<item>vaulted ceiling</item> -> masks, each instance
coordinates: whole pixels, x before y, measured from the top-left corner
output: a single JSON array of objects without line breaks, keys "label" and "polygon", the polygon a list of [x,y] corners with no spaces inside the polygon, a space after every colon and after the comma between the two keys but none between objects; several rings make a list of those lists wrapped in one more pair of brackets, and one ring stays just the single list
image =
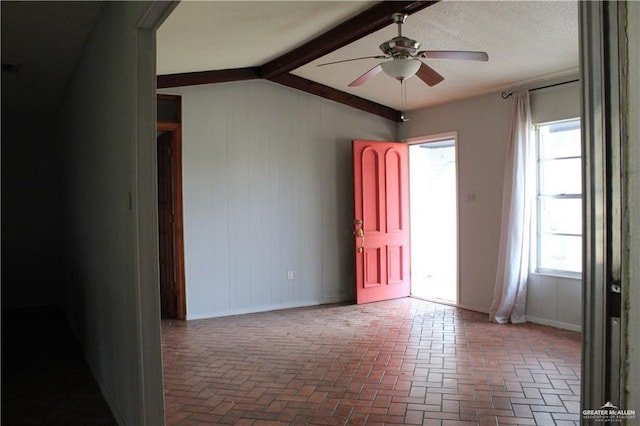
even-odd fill
[{"label": "vaulted ceiling", "polygon": [[[378,45],[397,34],[390,15],[399,10],[410,14],[403,31],[405,35],[421,42],[424,50],[453,49],[487,51],[489,62],[478,62],[429,59],[423,60],[446,78],[442,83],[430,88],[414,76],[407,80],[406,109],[412,110],[503,89],[529,81],[577,73],[578,67],[578,25],[576,1],[461,1],[445,0],[437,2],[391,1],[184,1],[179,4],[157,32],[158,87],[260,78],[264,78],[359,108],[398,121],[402,107],[399,82],[381,73],[360,87],[349,88],[348,84],[380,61],[369,59],[319,67],[320,63],[380,54]],[[2,1],[2,89],[3,109],[51,111],[59,103],[83,45],[102,9],[104,1]]]},{"label": "vaulted ceiling", "polygon": [[159,87],[264,78],[397,120],[403,105],[398,82],[382,72],[360,87],[347,87],[350,82],[378,63],[381,59],[369,59],[319,67],[321,63],[382,54],[377,46],[398,34],[390,15],[397,10],[410,13],[402,34],[422,43],[421,50],[480,50],[489,53],[489,62],[458,61],[431,59],[423,60],[446,78],[442,83],[430,88],[416,77],[408,79],[405,109],[412,110],[499,90],[530,81],[572,74],[578,72],[578,21],[576,1],[460,1],[444,0],[439,2],[395,2],[327,1],[181,2],[158,31],[158,69]]}]

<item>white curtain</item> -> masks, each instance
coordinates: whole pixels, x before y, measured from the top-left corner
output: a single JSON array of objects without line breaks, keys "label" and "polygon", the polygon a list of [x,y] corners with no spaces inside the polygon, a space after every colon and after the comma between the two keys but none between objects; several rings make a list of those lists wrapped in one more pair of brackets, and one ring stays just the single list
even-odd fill
[{"label": "white curtain", "polygon": [[531,137],[531,122],[528,90],[513,94],[510,113],[509,139],[505,166],[500,244],[494,296],[490,311],[490,319],[498,323],[521,323],[526,321],[525,310],[529,261],[532,208],[535,195],[535,162],[533,144]]}]

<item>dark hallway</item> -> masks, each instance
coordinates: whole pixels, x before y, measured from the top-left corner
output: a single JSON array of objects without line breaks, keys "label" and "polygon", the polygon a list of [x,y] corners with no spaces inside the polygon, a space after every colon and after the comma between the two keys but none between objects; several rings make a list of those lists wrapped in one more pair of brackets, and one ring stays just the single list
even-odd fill
[{"label": "dark hallway", "polygon": [[117,424],[92,375],[84,359],[81,351],[60,309],[55,306],[9,310],[2,311],[2,425],[113,425]]}]

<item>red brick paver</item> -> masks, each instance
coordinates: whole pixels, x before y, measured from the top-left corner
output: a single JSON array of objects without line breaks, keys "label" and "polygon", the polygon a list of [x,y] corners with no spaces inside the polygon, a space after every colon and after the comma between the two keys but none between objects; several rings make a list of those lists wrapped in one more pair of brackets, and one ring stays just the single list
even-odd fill
[{"label": "red brick paver", "polygon": [[183,322],[166,320],[162,324],[167,425],[237,424],[268,425],[420,424],[424,425],[579,424],[580,354],[580,334],[535,324],[495,325],[483,314],[409,298],[363,305],[331,305]]}]

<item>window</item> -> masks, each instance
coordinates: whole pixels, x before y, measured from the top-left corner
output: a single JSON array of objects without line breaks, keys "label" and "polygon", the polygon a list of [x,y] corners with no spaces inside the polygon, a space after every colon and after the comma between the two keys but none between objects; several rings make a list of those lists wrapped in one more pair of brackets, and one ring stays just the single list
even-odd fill
[{"label": "window", "polygon": [[565,121],[536,125],[537,157],[537,236],[535,240],[537,247],[536,273],[556,273],[568,275],[579,275],[582,271],[582,197],[580,120]]}]

